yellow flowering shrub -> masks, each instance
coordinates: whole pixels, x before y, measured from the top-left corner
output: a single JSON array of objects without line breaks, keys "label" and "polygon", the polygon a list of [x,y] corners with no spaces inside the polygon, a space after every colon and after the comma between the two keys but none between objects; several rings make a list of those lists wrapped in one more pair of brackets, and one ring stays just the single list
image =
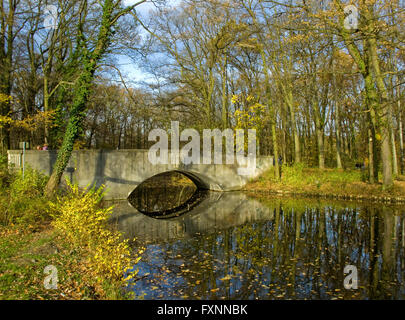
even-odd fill
[{"label": "yellow flowering shrub", "polygon": [[71,185],[67,180],[70,190],[67,196],[59,199],[53,206],[55,210],[53,225],[70,244],[83,252],[83,256],[86,257],[87,271],[89,275],[99,282],[105,280],[120,281],[124,282],[131,279],[137,274],[137,270],[130,271],[140,259],[141,250],[135,255],[130,248],[127,240],[123,240],[120,232],[112,229],[108,222],[112,212],[113,207],[103,208],[100,205],[103,195],[104,186],[98,189],[93,188],[89,190],[80,190],[77,185]]},{"label": "yellow flowering shrub", "polygon": [[255,103],[249,106],[243,110],[236,110],[234,114],[236,121],[236,127],[239,129],[255,129],[259,131],[263,128],[267,119],[266,116],[266,107],[259,103]]},{"label": "yellow flowering shrub", "polygon": [[231,102],[234,104],[238,103],[240,98],[239,95],[233,95],[231,99]]}]

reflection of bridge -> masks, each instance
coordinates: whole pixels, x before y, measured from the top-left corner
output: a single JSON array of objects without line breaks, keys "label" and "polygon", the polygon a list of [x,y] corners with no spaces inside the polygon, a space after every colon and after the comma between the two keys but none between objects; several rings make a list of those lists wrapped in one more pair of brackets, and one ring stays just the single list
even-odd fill
[{"label": "reflection of bridge", "polygon": [[229,228],[242,225],[248,222],[273,220],[274,216],[274,209],[265,206],[256,200],[248,199],[243,193],[235,192],[226,193],[210,192],[207,198],[188,213],[176,218],[168,219],[155,219],[142,214],[132,207],[125,201],[115,204],[113,220],[117,225],[118,229],[122,231],[125,237],[130,239],[135,238],[152,242],[168,241],[192,237],[198,235],[208,234],[220,230],[225,230]]},{"label": "reflection of bridge", "polygon": [[[76,182],[82,187],[94,184],[98,186],[103,184],[107,186],[106,199],[124,199],[143,181],[157,174],[169,171],[178,171],[188,176],[201,188],[217,191],[226,191],[239,190],[251,179],[255,178],[273,165],[273,157],[258,157],[255,174],[250,176],[240,176],[237,172],[239,167],[235,165],[216,165],[192,164],[187,166],[181,163],[177,165],[170,164],[166,165],[161,164],[155,165],[151,164],[148,158],[148,150],[82,150],[73,152],[65,174],[71,181]],[[25,157],[26,164],[49,175],[56,160],[57,151],[27,151]],[[8,162],[19,168],[22,164],[22,151],[8,151]]]}]

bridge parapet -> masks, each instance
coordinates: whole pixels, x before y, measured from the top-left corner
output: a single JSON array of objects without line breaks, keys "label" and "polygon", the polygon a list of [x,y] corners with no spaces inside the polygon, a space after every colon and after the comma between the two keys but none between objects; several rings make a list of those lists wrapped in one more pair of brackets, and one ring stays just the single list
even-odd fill
[{"label": "bridge parapet", "polygon": [[[148,150],[130,149],[132,150],[83,150],[73,151],[70,161],[65,171],[65,176],[82,187],[95,184],[97,187],[103,184],[107,186],[106,199],[124,199],[141,183],[145,180],[160,173],[171,171],[177,171],[185,174],[197,176],[203,183],[200,187],[204,186],[208,189],[216,191],[228,191],[241,190],[248,181],[255,178],[273,166],[273,157],[257,157],[256,174],[249,176],[241,176],[237,174],[238,165],[200,164],[185,165],[181,163],[177,164],[151,164],[148,158]],[[46,151],[28,150],[25,156],[26,165],[45,174],[50,175],[57,156],[57,151]],[[8,155],[8,161],[18,169],[22,167],[22,152],[18,150],[9,150]]]}]

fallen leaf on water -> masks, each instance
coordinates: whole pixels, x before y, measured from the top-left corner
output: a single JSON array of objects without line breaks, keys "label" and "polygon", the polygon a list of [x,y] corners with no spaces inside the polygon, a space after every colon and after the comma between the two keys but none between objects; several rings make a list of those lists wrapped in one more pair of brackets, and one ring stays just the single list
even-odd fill
[{"label": "fallen leaf on water", "polygon": [[223,278],[219,280],[221,281],[228,281],[232,279],[233,278],[229,275],[228,275]]}]

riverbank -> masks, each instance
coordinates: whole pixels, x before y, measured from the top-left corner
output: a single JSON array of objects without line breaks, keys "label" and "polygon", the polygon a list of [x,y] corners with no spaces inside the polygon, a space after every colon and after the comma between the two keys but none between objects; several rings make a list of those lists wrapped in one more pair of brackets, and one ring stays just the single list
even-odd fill
[{"label": "riverbank", "polygon": [[[94,264],[89,261],[90,251],[81,247],[74,246],[54,228],[50,224],[41,226],[37,226],[36,230],[28,229],[24,230],[20,227],[0,227],[0,300],[119,300],[134,299],[133,295],[124,291],[124,284],[123,277],[117,278],[108,273],[101,275],[96,272]],[[57,275],[57,282],[51,281],[52,275]],[[52,266],[50,271],[45,272],[47,266]],[[52,285],[58,285],[54,289]],[[45,286],[46,282],[50,287]]]},{"label": "riverbank", "polygon": [[135,267],[142,253],[141,247],[134,251],[118,231],[112,227],[109,221],[113,208],[105,208],[101,203],[103,196],[103,189],[80,190],[77,186],[71,185],[60,195],[52,199],[44,198],[43,191],[48,178],[28,168],[23,179],[21,173],[10,173],[0,166],[0,300],[58,300],[62,299],[77,300],[103,300],[135,298],[124,290],[127,283],[136,276],[137,271]]},{"label": "riverbank", "polygon": [[300,166],[289,167],[283,166],[282,181],[275,181],[273,170],[268,171],[257,179],[249,183],[243,190],[251,195],[260,194],[279,196],[298,196],[303,197],[361,201],[401,204],[405,202],[405,176],[398,176],[391,190],[383,190],[381,184],[371,184],[364,181],[364,173],[360,170],[319,169]]}]

